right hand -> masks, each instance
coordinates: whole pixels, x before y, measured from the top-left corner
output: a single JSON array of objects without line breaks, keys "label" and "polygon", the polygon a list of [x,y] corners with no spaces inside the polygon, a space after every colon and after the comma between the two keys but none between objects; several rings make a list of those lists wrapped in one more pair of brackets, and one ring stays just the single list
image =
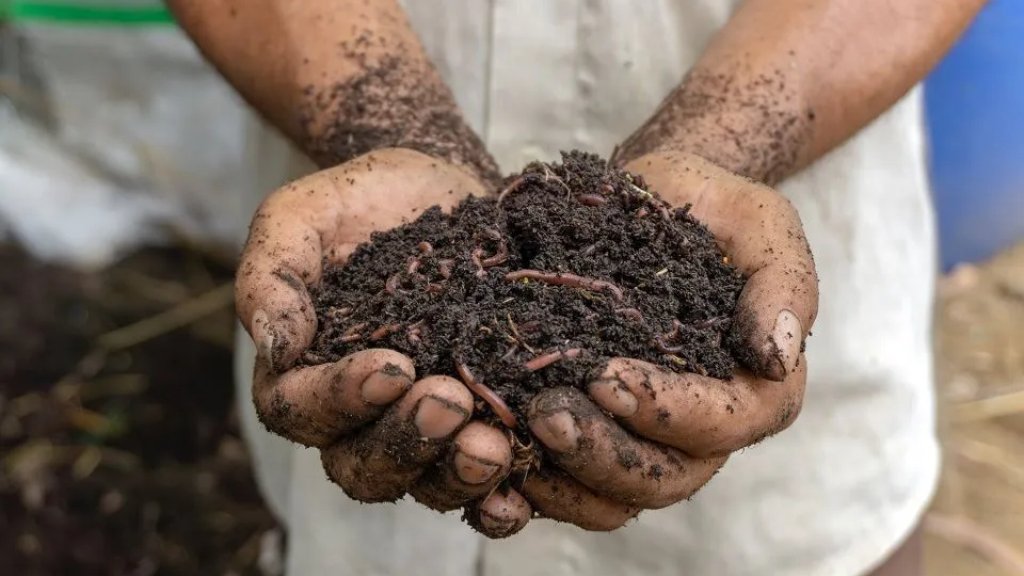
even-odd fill
[{"label": "right hand", "polygon": [[484,195],[485,187],[469,173],[435,158],[405,149],[384,149],[291,183],[269,195],[254,217],[236,278],[236,305],[239,318],[258,349],[252,392],[259,420],[273,432],[298,443],[319,449],[327,475],[351,497],[364,502],[394,501],[409,493],[427,506],[444,511],[466,506],[473,526],[490,537],[504,537],[517,531],[529,520],[531,509],[519,493],[493,490],[509,471],[512,455],[505,433],[480,421],[471,421],[474,397],[461,381],[444,376],[429,376],[417,381],[413,361],[396,351],[381,349],[364,350],[328,364],[295,368],[296,361],[313,340],[318,326],[308,287],[318,284],[324,263],[342,264],[359,244],[369,239],[371,232],[394,228],[436,204],[448,210],[469,194]]}]

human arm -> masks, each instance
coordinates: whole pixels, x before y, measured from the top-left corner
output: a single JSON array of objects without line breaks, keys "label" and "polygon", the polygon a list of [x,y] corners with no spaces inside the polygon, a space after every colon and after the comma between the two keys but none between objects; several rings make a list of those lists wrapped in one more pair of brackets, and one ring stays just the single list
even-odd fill
[{"label": "human arm", "polygon": [[493,184],[498,178],[497,167],[481,142],[462,117],[453,96],[430,61],[398,2],[391,0],[368,2],[349,0],[167,0],[176,18],[205,56],[244,98],[323,168],[340,164],[379,148],[409,148],[465,168],[486,183]]},{"label": "human arm", "polygon": [[[206,56],[247,101],[325,169],[270,193],[254,217],[235,283],[238,318],[253,338],[258,354],[252,391],[257,413],[267,429],[303,445],[319,448],[327,474],[355,499],[386,502],[410,493],[431,507],[445,510],[471,503],[473,511],[499,522],[478,523],[491,536],[502,536],[524,524],[529,513],[516,493],[490,493],[512,460],[508,442],[498,430],[471,419],[474,401],[462,383],[449,378],[416,374],[411,360],[390,350],[367,350],[328,364],[296,367],[296,361],[315,336],[316,320],[309,288],[318,283],[324,262],[340,263],[375,230],[390,229],[434,204],[449,208],[469,194],[483,195],[497,178],[495,163],[462,118],[449,91],[428,59],[396,2],[268,0],[170,0],[175,16]],[[409,446],[410,430],[419,441]]]},{"label": "human arm", "polygon": [[[693,203],[691,214],[706,223],[738,267],[748,276],[733,333],[750,353],[743,369],[728,383],[693,374],[671,374],[629,359],[615,359],[589,388],[589,396],[555,392],[536,398],[530,425],[580,494],[599,497],[606,509],[595,524],[603,529],[621,525],[637,509],[662,507],[687,497],[709,479],[728,454],[787,427],[800,410],[807,373],[800,349],[817,312],[817,279],[798,216],[787,200],[761,183],[774,185],[831,150],[890,106],[928,71],[962,31],[984,2],[934,2],[747,0],[712,41],[698,63],[641,128],[619,147],[614,157],[673,204]],[[541,512],[579,525],[595,526],[594,519],[559,503],[538,484],[526,494]],[[641,465],[627,469],[600,453],[631,453]],[[612,503],[627,503],[631,509],[609,509]],[[683,462],[686,466],[665,466],[665,460]],[[656,464],[658,475],[642,474]]]}]

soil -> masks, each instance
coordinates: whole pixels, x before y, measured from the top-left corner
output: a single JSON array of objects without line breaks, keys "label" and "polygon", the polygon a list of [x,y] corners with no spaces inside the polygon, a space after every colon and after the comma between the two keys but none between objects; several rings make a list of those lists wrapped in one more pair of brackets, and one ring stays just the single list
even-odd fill
[{"label": "soil", "polygon": [[449,216],[435,206],[410,223],[375,235],[358,247],[345,266],[328,266],[315,296],[320,331],[303,361],[308,364],[327,362],[366,348],[392,348],[412,357],[419,375],[444,374],[462,378],[509,428],[517,426],[531,397],[546,386],[585,385],[614,357],[638,358],[678,372],[691,371],[727,380],[738,364],[729,339],[735,306],[745,280],[720,251],[708,230],[688,213],[689,207],[672,208],[647,188],[642,179],[615,168],[595,155],[570,151],[559,164],[532,163],[520,174],[510,177],[498,197],[465,199]]},{"label": "soil", "polygon": [[[0,511],[0,573],[26,575],[270,574],[259,558],[280,558],[284,538],[257,491],[233,413],[232,352],[234,320],[230,287],[234,264],[191,249],[144,249],[101,271],[84,273],[59,266],[39,263],[15,246],[0,244],[0,345],[6,353],[0,355]],[[215,308],[171,329],[161,330],[111,348],[108,336],[140,321],[150,322],[211,293],[222,295]]]}]

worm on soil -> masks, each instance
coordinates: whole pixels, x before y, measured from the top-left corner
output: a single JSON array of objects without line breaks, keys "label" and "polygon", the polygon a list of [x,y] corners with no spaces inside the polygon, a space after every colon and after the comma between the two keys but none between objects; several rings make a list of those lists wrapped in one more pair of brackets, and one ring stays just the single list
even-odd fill
[{"label": "worm on soil", "polygon": [[356,324],[348,328],[342,335],[340,339],[341,342],[346,343],[357,341],[363,338],[360,332],[368,325],[365,322]]},{"label": "worm on soil", "polygon": [[684,345],[673,346],[669,345],[664,341],[663,336],[656,336],[653,341],[654,347],[664,354],[675,354],[682,351],[685,347]]},{"label": "worm on soil", "polygon": [[451,268],[454,262],[450,259],[443,259],[437,261],[438,273],[444,280],[450,278],[451,272]]},{"label": "worm on soil", "polygon": [[407,331],[407,338],[411,343],[418,344],[421,342],[421,338],[422,328],[425,322],[424,320],[420,320],[408,326]]},{"label": "worm on soil", "polygon": [[469,368],[463,362],[456,360],[456,370],[463,381],[469,389],[487,403],[498,417],[508,428],[513,429],[517,426],[517,419],[502,398],[489,388],[482,383],[476,380]]},{"label": "worm on soil", "polygon": [[621,288],[610,282],[593,278],[583,277],[569,273],[551,273],[528,269],[522,269],[506,274],[505,279],[509,281],[515,281],[525,278],[553,285],[561,285],[595,291],[608,291],[618,301],[623,300],[624,294]]},{"label": "worm on soil", "polygon": [[487,268],[499,265],[507,261],[509,253],[507,246],[504,240],[499,240],[498,248],[494,255],[483,259],[479,262],[482,268]]},{"label": "worm on soil", "polygon": [[500,192],[497,198],[497,205],[500,206],[505,197],[515,191],[527,181],[527,175],[521,175],[515,179],[506,187]]},{"label": "worm on soil", "polygon": [[386,280],[385,285],[385,290],[388,294],[393,295],[397,293],[399,288],[400,278],[400,274],[396,273],[391,276]]},{"label": "worm on soil", "polygon": [[532,372],[542,369],[561,360],[576,358],[582,351],[582,349],[576,348],[571,348],[563,351],[557,350],[540,355],[525,363],[524,368],[529,371]]},{"label": "worm on soil", "polygon": [[614,310],[615,313],[632,320],[639,322],[643,321],[643,314],[639,309],[635,308],[619,308]]},{"label": "worm on soil", "polygon": [[596,194],[582,194],[576,197],[581,204],[594,207],[603,205],[607,203],[607,199],[600,195]]},{"label": "worm on soil", "polygon": [[379,327],[372,332],[368,338],[372,341],[377,341],[387,336],[392,333],[396,332],[402,328],[402,324],[386,324]]}]

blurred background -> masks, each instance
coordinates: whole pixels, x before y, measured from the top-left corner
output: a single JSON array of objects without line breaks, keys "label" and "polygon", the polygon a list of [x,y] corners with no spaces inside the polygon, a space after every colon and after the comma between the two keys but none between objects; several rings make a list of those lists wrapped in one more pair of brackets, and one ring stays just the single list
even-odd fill
[{"label": "blurred background", "polygon": [[[284,537],[258,497],[238,431],[231,389],[233,321],[231,282],[239,230],[248,216],[223,211],[237,190],[243,155],[244,108],[174,29],[159,2],[144,0],[60,3],[0,1],[0,565],[4,574],[276,574]],[[929,575],[1024,575],[1024,272],[1024,2],[994,0],[925,84],[931,167],[942,253],[936,329],[941,428],[945,456],[942,483],[925,523]],[[195,105],[184,109],[173,101],[184,92]]]}]

